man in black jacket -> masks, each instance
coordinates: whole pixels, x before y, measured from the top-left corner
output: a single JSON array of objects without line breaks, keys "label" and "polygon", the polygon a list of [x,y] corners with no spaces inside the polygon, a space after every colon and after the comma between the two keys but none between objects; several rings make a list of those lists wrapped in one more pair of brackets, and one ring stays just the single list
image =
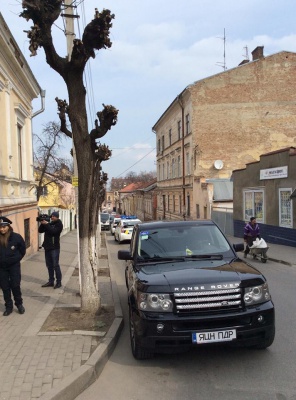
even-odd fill
[{"label": "man in black jacket", "polygon": [[5,303],[5,310],[3,315],[7,316],[11,314],[13,310],[12,294],[13,294],[14,302],[20,314],[24,314],[25,312],[20,285],[21,283],[21,273],[20,262],[26,252],[26,248],[24,240],[20,234],[14,233],[12,227],[11,228],[12,221],[5,217],[0,216],[0,285],[2,290]]},{"label": "man in black jacket", "polygon": [[[59,213],[55,211],[51,213],[51,221],[41,220],[40,223],[39,230],[38,228],[39,233],[44,233],[44,241],[42,245],[45,251],[45,259],[46,265],[48,269],[49,278],[48,282],[42,285],[42,287],[54,287],[54,289],[60,288],[62,285],[62,276],[61,269],[59,264],[60,246],[60,235],[63,229],[63,225],[61,220],[59,218]],[[54,284],[55,279],[56,279],[56,283]]]}]

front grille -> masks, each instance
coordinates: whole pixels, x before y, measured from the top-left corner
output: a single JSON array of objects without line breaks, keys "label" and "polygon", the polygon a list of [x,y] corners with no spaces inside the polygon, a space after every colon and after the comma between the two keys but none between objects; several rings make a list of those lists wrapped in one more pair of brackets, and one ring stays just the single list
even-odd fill
[{"label": "front grille", "polygon": [[239,309],[242,303],[241,298],[241,288],[235,288],[231,289],[211,290],[179,293],[174,293],[175,306],[178,313],[195,312],[216,311]]}]

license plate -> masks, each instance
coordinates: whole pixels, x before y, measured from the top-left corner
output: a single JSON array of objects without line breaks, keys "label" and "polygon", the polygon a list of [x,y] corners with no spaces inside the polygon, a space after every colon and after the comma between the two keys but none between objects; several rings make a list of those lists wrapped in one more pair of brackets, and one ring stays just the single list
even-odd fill
[{"label": "license plate", "polygon": [[230,330],[211,331],[205,332],[196,332],[192,334],[192,342],[197,344],[208,343],[222,342],[229,341],[236,339],[236,332],[235,328]]}]

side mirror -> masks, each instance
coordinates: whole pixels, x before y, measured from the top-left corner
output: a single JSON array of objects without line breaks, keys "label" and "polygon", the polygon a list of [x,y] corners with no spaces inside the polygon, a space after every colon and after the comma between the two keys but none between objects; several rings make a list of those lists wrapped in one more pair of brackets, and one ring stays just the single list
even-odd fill
[{"label": "side mirror", "polygon": [[118,253],[118,259],[121,260],[132,260],[132,258],[131,254],[129,250],[119,250]]}]

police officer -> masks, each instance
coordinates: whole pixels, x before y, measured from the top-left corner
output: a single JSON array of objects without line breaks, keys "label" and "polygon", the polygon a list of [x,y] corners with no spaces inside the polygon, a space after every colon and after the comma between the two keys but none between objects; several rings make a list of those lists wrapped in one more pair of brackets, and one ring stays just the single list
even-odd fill
[{"label": "police officer", "polygon": [[8,218],[0,216],[0,285],[3,293],[5,304],[5,310],[3,315],[7,316],[11,314],[13,310],[12,294],[13,294],[14,302],[20,314],[24,314],[25,312],[20,285],[21,283],[21,273],[20,262],[26,252],[26,248],[24,240],[20,234],[14,233],[11,226],[12,222]]}]

